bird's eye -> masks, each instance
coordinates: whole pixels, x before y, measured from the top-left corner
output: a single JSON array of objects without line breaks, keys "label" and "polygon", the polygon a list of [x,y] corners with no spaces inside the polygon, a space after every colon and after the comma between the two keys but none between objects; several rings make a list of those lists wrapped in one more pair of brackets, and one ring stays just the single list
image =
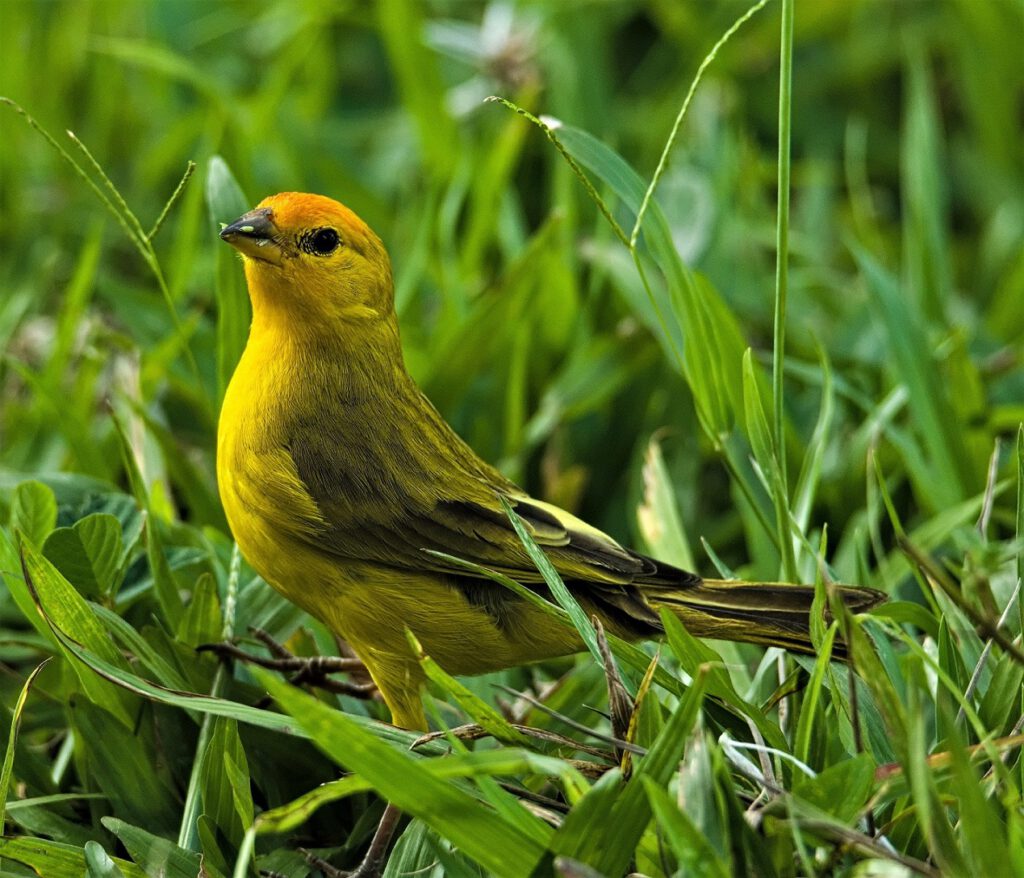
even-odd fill
[{"label": "bird's eye", "polygon": [[332,228],[321,228],[313,231],[305,237],[303,249],[315,255],[326,256],[333,252],[340,245],[340,239],[337,231]]}]

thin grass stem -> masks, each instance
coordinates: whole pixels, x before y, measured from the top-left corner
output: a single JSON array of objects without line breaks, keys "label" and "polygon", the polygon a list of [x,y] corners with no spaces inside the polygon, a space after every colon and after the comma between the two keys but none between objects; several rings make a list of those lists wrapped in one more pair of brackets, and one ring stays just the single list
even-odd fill
[{"label": "thin grass stem", "polygon": [[146,240],[150,242],[160,230],[170,211],[183,193],[186,185],[195,171],[197,166],[195,162],[188,161],[185,171],[176,188],[164,206],[149,232],[145,236]]},{"label": "thin grass stem", "polygon": [[71,167],[107,208],[116,219],[130,239],[136,240],[135,232],[126,219],[107,195],[52,135],[40,125],[38,121],[14,101],[6,97],[0,97],[0,103],[9,106],[24,119],[26,123],[44,138]]},{"label": "thin grass stem", "polygon": [[115,206],[133,230],[133,237],[137,239],[137,246],[143,246],[147,243],[146,236],[138,219],[100,164],[85,145],[72,130],[67,130],[66,134],[84,156],[88,163],[107,191]]},{"label": "thin grass stem", "polygon": [[737,19],[715,44],[700,65],[691,83],[664,147],[654,174],[642,200],[628,243],[629,249],[635,249],[643,221],[658,185],[667,168],[669,158],[689,106],[706,70],[714,60],[721,49],[742,26],[770,1],[760,0]]},{"label": "thin grass stem", "polygon": [[623,244],[630,248],[630,241],[625,232],[615,219],[607,205],[596,189],[583,169],[555,135],[555,127],[509,100],[498,96],[493,95],[486,98],[486,102],[497,102],[519,114],[540,128],[569,165],[614,231],[616,235]]},{"label": "thin grass stem", "polygon": [[774,498],[780,545],[785,576],[791,580],[796,578],[796,564],[788,511],[788,480],[786,459],[784,403],[785,329],[788,286],[788,263],[791,163],[790,148],[791,132],[793,26],[795,0],[782,0],[778,128],[779,132],[778,155],[778,194],[776,252],[776,279],[773,344],[773,420],[775,449],[780,484]]}]

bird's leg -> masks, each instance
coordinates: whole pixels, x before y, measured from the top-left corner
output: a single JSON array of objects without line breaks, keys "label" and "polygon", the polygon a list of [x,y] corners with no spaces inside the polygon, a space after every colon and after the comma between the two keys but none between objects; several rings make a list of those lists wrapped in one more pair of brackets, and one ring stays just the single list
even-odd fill
[{"label": "bird's leg", "polygon": [[321,870],[327,878],[378,878],[382,873],[388,850],[401,818],[401,811],[392,804],[388,804],[379,822],[370,845],[359,866],[353,871],[340,870],[308,851],[303,851],[309,864]]},{"label": "bird's leg", "polygon": [[[376,686],[369,677],[364,664],[355,656],[297,656],[262,629],[254,627],[251,631],[254,637],[266,646],[272,657],[268,658],[247,652],[230,642],[203,644],[198,647],[198,651],[210,651],[222,657],[228,657],[269,669],[291,674],[288,681],[294,685],[308,684],[334,693],[361,698],[372,698],[376,691]],[[335,680],[328,675],[341,672],[349,673],[361,678],[358,682]]]}]

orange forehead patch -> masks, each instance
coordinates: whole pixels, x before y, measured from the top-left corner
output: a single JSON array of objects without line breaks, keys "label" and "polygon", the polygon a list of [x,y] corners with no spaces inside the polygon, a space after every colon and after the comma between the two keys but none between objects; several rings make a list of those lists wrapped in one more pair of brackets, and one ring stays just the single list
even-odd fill
[{"label": "orange forehead patch", "polygon": [[354,212],[335,200],[322,195],[292,192],[286,192],[270,196],[262,200],[256,208],[269,208],[273,213],[273,223],[283,231],[291,231],[323,225],[336,227],[343,232],[364,237],[372,234],[369,228]]}]

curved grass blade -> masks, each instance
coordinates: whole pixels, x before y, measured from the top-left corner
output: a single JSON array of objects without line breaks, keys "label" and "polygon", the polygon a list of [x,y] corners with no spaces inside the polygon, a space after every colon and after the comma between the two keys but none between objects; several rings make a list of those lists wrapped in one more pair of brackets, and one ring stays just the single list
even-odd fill
[{"label": "curved grass blade", "polygon": [[[7,857],[32,869],[39,875],[48,878],[81,878],[86,873],[87,863],[85,853],[82,848],[76,846],[40,838],[15,837],[0,839],[0,857]],[[147,878],[147,873],[132,862],[112,857],[114,863],[125,878]]]},{"label": "curved grass blade", "polygon": [[12,773],[18,735],[20,730],[23,712],[32,685],[39,674],[49,662],[49,658],[38,665],[31,673],[22,687],[13,711],[11,724],[9,729],[7,746],[0,775],[0,828],[4,825],[10,781]]},{"label": "curved grass blade", "polygon": [[486,869],[509,878],[528,878],[545,854],[546,843],[552,834],[551,828],[537,819],[533,820],[534,832],[526,834],[520,824],[512,825],[466,791],[436,776],[417,759],[383,742],[348,716],[291,687],[259,669],[254,669],[255,675],[284,709],[291,715],[325,753],[341,765],[365,777],[381,795],[404,812],[418,817],[456,845]]}]

